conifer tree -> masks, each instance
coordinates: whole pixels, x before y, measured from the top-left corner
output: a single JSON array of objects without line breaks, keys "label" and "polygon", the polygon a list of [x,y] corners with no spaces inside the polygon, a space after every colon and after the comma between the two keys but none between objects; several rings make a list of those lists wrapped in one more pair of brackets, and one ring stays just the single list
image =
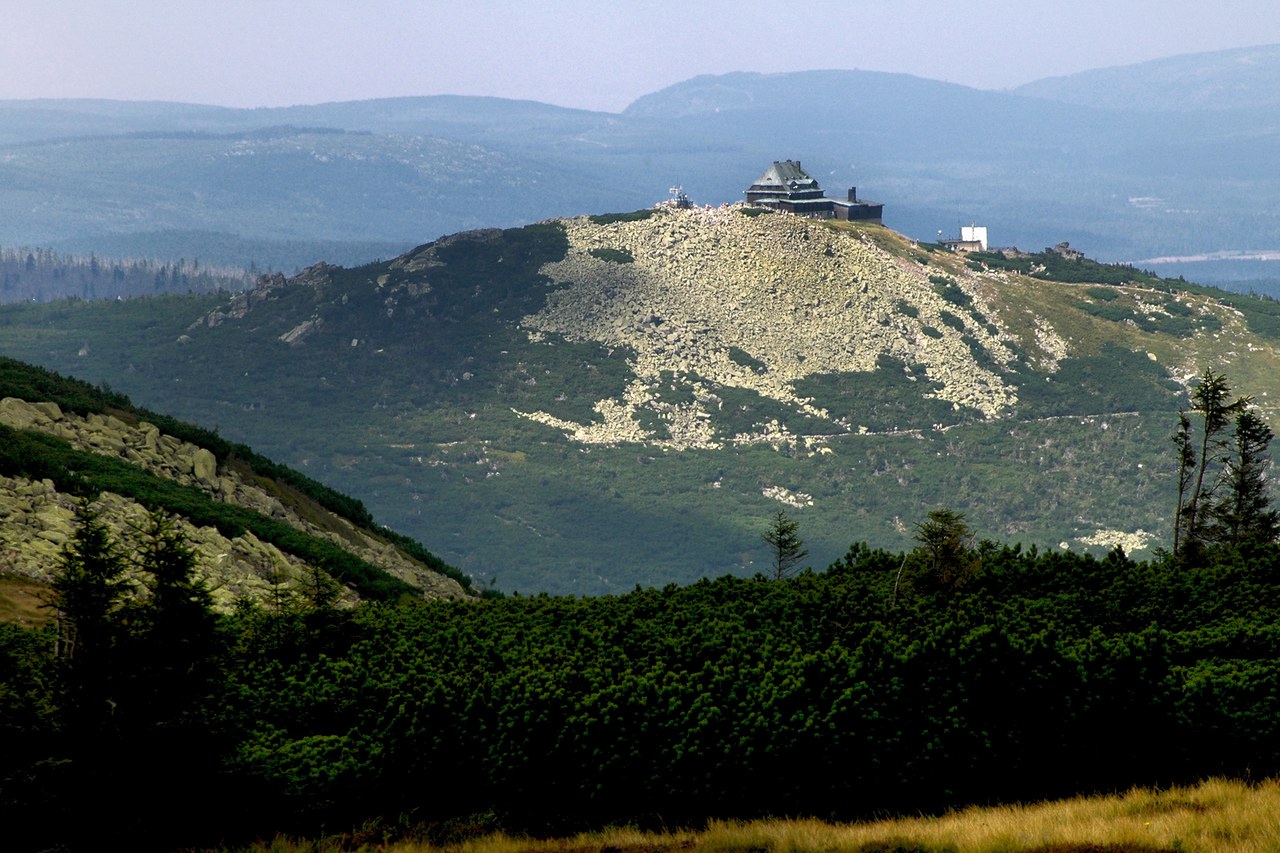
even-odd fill
[{"label": "conifer tree", "polygon": [[173,519],[160,511],[153,511],[149,517],[138,559],[139,568],[151,577],[149,585],[151,596],[139,607],[138,658],[143,670],[141,675],[146,701],[153,705],[153,712],[176,712],[199,691],[206,666],[216,651],[218,622],[209,590],[196,573],[196,557]]},{"label": "conifer tree", "polygon": [[1212,534],[1215,541],[1233,548],[1247,541],[1259,542],[1274,541],[1280,531],[1280,513],[1271,507],[1267,474],[1271,465],[1268,449],[1273,433],[1266,423],[1252,411],[1246,410],[1237,415],[1231,446],[1231,454],[1224,467],[1224,494],[1213,508],[1214,522]]},{"label": "conifer tree", "polygon": [[117,653],[124,635],[117,617],[123,595],[127,564],[116,540],[88,501],[77,504],[75,531],[62,549],[60,569],[51,583],[54,592],[53,605],[60,616],[56,655],[59,660],[63,694],[62,709],[73,739],[95,737],[94,732],[109,724],[114,713],[118,683]]},{"label": "conifer tree", "polygon": [[1180,411],[1178,415],[1179,425],[1172,438],[1178,459],[1178,488],[1174,522],[1174,534],[1173,553],[1179,554],[1184,523],[1183,515],[1188,496],[1196,474],[1196,456],[1191,433],[1191,422],[1186,413]]},{"label": "conifer tree", "polygon": [[926,560],[926,585],[945,592],[953,592],[969,580],[974,570],[972,548],[975,534],[965,522],[965,514],[946,509],[936,509],[929,512],[927,520],[917,524],[915,539],[921,545],[917,550]]},{"label": "conifer tree", "polygon": [[772,564],[772,577],[776,580],[781,580],[794,574],[802,560],[808,553],[798,535],[798,524],[790,519],[784,511],[778,511],[762,537],[770,549]]},{"label": "conifer tree", "polygon": [[[1175,536],[1178,552],[1204,545],[1210,537],[1214,507],[1221,500],[1220,489],[1224,482],[1224,467],[1228,459],[1229,438],[1225,432],[1236,416],[1245,411],[1252,399],[1247,397],[1231,400],[1231,389],[1225,376],[1206,368],[1192,394],[1192,411],[1200,416],[1200,444],[1197,461],[1193,459],[1194,477],[1189,479],[1190,488],[1185,494],[1180,491],[1180,503],[1176,515],[1182,529],[1181,536]],[[1189,458],[1184,448],[1179,455],[1179,466],[1187,466]],[[1175,445],[1180,439],[1175,435]]]},{"label": "conifer tree", "polygon": [[1274,433],[1250,407],[1251,397],[1231,398],[1231,390],[1225,377],[1207,368],[1192,393],[1192,412],[1198,415],[1198,438],[1192,438],[1196,430],[1187,413],[1179,413],[1179,424],[1173,438],[1179,468],[1177,508],[1175,514],[1174,553],[1185,557],[1213,544],[1233,548],[1247,541],[1274,541],[1280,533],[1280,513],[1271,508],[1267,473],[1271,464],[1267,449]]}]

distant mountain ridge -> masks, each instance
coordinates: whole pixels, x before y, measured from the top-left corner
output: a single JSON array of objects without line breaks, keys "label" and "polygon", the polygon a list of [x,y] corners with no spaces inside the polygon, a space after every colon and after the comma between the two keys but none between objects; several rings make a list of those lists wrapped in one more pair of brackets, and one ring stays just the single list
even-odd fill
[{"label": "distant mountain ridge", "polygon": [[[714,75],[702,75],[638,98],[623,111],[623,115],[670,119],[699,114],[735,111],[783,111],[788,114],[816,110],[823,114],[843,112],[850,104],[871,103],[885,97],[901,98],[904,93],[932,102],[940,96],[1003,99],[1003,94],[901,73],[830,69],[810,71],[765,73],[759,72],[732,72]],[[811,96],[820,92],[833,94],[829,100],[814,102]]]},{"label": "distant mountain ridge", "polygon": [[1013,93],[1068,103],[1119,110],[1176,112],[1246,110],[1273,110],[1280,106],[1280,44],[1170,57],[1131,65],[1091,70],[1071,75],[1042,79],[1014,88]]},{"label": "distant mountain ridge", "polygon": [[0,144],[35,142],[71,137],[190,132],[217,134],[245,133],[271,127],[316,127],[384,133],[425,134],[445,126],[491,129],[504,124],[527,130],[532,125],[553,125],[563,119],[579,122],[579,128],[589,127],[611,114],[559,107],[538,102],[475,96],[434,95],[387,98],[282,107],[240,108],[169,102],[68,99],[0,100]]},{"label": "distant mountain ridge", "polygon": [[[1104,260],[1272,248],[1280,223],[1273,202],[1280,189],[1273,165],[1280,155],[1273,48],[1259,48],[1104,70],[1096,87],[1087,76],[1030,84],[1014,92],[983,91],[896,73],[837,71],[703,76],[642,97],[621,113],[600,113],[504,99],[442,96],[248,110],[174,104],[38,101],[0,103],[0,246],[42,246],[88,254],[99,240],[132,257],[130,234],[150,246],[167,245],[181,257],[207,257],[194,234],[218,233],[221,255],[210,262],[290,270],[299,259],[356,262],[371,244],[407,246],[460,230],[647,206],[678,184],[699,204],[735,201],[762,166],[776,159],[801,159],[829,186],[856,186],[887,205],[888,225],[922,240],[980,220],[1001,245],[1042,246],[1068,240]],[[263,138],[263,128],[292,128]],[[334,245],[352,239],[349,253]]]}]

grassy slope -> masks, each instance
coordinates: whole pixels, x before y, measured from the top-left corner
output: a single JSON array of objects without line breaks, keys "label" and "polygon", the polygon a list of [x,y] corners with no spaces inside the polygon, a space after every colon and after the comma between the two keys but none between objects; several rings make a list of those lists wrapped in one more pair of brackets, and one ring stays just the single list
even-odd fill
[{"label": "grassy slope", "polygon": [[[1061,853],[1165,853],[1170,850],[1203,853],[1264,853],[1280,846],[1280,787],[1274,780],[1254,785],[1211,779],[1196,786],[1156,790],[1144,789],[1043,803],[971,808],[946,815],[850,824],[833,824],[815,820],[776,820],[744,822],[713,822],[703,829],[674,829],[656,832],[624,827],[563,838],[528,838],[496,834],[437,844],[409,841],[375,848],[400,853],[662,853],[681,850],[696,853],[739,853],[745,851],[804,853]],[[285,853],[329,848],[322,844],[275,839],[247,849]],[[358,834],[345,839],[350,849],[373,850],[378,828],[372,827],[367,838]],[[467,827],[461,823],[454,829],[465,836]]]},{"label": "grassy slope", "polygon": [[[743,823],[714,823],[702,831],[652,833],[624,830],[544,842],[496,837],[444,848],[472,853],[550,853],[615,850],[765,851],[888,853],[907,850],[922,853],[1149,853],[1190,850],[1200,853],[1248,853],[1274,850],[1280,842],[1280,827],[1274,818],[1280,801],[1280,787],[1274,781],[1257,786],[1214,780],[1195,787],[1164,790],[1136,790],[1117,795],[1086,797],[1047,803],[971,809],[942,816],[841,825],[812,820],[783,820]],[[400,853],[440,849],[407,843],[393,849]]]},{"label": "grassy slope", "polygon": [[18,576],[0,575],[0,623],[10,623],[28,627],[41,627],[54,621],[55,612],[49,605],[50,595],[48,587],[44,584]]},{"label": "grassy slope", "polygon": [[[1102,528],[1163,533],[1170,520],[1166,438],[1183,398],[1168,374],[1186,378],[1208,364],[1226,372],[1238,389],[1255,394],[1269,417],[1280,397],[1274,304],[1195,288],[1176,300],[1150,283],[1112,287],[1056,283],[1002,271],[972,272],[955,256],[914,245],[887,230],[837,226],[847,239],[869,239],[909,268],[928,303],[929,277],[950,278],[981,299],[1016,357],[1005,369],[1021,401],[996,419],[922,400],[921,391],[937,386],[892,360],[873,373],[808,375],[794,386],[869,427],[869,434],[843,433],[749,389],[717,387],[728,412],[722,433],[776,418],[796,431],[825,432],[831,453],[816,455],[760,444],[674,451],[646,445],[585,446],[511,411],[543,411],[579,424],[592,420],[594,400],[617,399],[633,377],[627,350],[600,340],[549,337],[535,344],[517,324],[543,306],[549,288],[539,269],[569,252],[563,230],[543,224],[419,250],[426,266],[384,264],[334,271],[313,286],[290,285],[241,320],[190,328],[192,321],[218,306],[212,297],[10,307],[0,311],[0,350],[119,388],[146,404],[220,429],[360,498],[393,527],[405,530],[469,573],[507,589],[598,592],[727,572],[753,573],[764,559],[758,533],[778,504],[761,493],[773,486],[813,496],[814,506],[794,510],[815,565],[824,565],[857,539],[896,549],[909,543],[911,526],[937,504],[963,511],[982,534],[1040,544],[1072,541]],[[1051,373],[1037,338],[1036,317],[1048,318],[1069,354]],[[689,402],[689,378],[676,371],[663,379],[663,400]],[[323,324],[298,346],[281,344],[279,336],[315,317]],[[599,230],[644,226],[603,219]],[[962,319],[967,309],[951,304],[947,312]]]}]

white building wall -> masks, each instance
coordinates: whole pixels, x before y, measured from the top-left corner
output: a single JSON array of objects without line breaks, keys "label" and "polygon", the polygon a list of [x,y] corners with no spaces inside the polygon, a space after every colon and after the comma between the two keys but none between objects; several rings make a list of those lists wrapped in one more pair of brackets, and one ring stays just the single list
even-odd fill
[{"label": "white building wall", "polygon": [[962,226],[960,237],[962,241],[979,243],[982,251],[988,251],[988,230],[986,226],[981,226],[972,225],[968,226]]}]

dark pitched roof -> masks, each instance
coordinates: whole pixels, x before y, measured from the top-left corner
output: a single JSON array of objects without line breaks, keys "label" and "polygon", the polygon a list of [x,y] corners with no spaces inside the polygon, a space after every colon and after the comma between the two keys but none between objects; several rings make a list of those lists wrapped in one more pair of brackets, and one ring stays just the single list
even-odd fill
[{"label": "dark pitched roof", "polygon": [[791,190],[820,189],[816,180],[804,172],[799,161],[786,160],[781,162],[775,161],[756,181],[752,188],[776,187]]}]

